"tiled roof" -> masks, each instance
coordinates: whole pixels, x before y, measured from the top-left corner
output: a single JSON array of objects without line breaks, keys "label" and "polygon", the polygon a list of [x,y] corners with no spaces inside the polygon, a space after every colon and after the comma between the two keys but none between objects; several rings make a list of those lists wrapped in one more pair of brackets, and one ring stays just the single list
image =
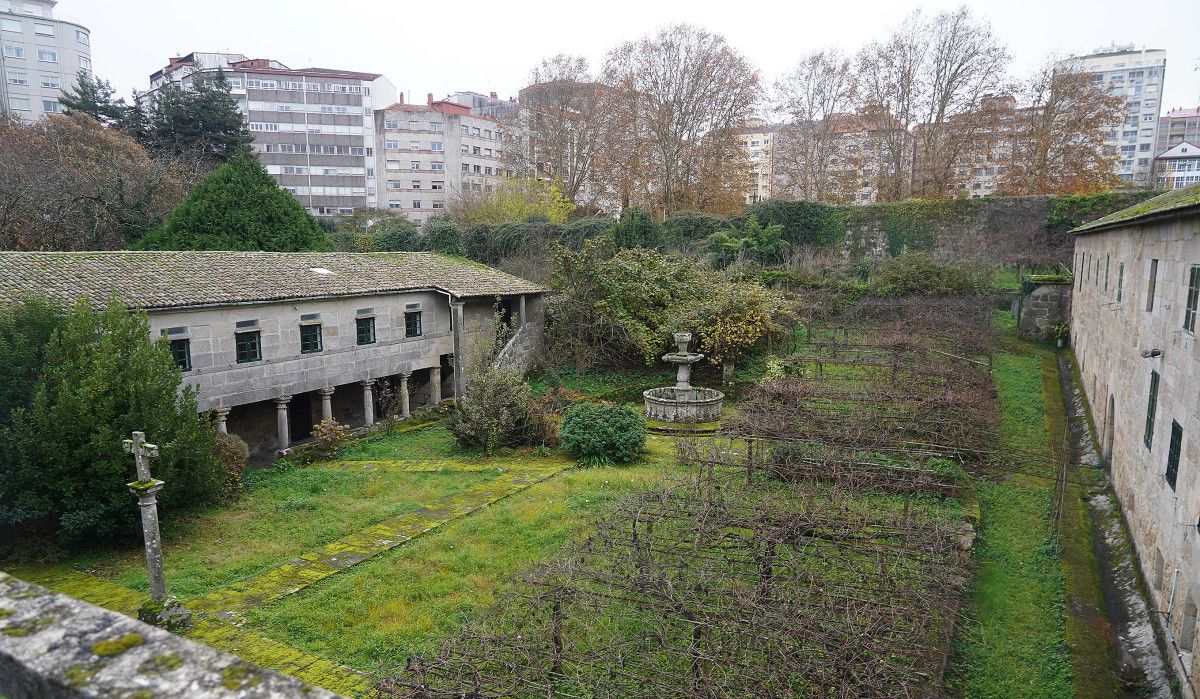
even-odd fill
[{"label": "tiled roof", "polygon": [[418,289],[435,289],[461,297],[472,297],[544,292],[542,287],[504,272],[466,260],[433,253],[300,253],[189,251],[116,251],[112,252],[0,252],[0,303],[10,303],[31,295],[41,295],[63,304],[74,304],[81,298],[98,307],[114,296],[129,307],[147,309],[236,304],[325,297],[368,295]]},{"label": "tiled roof", "polygon": [[1081,226],[1072,231],[1077,234],[1084,234],[1139,223],[1149,219],[1156,219],[1166,216],[1200,212],[1200,184],[1170,191]]}]

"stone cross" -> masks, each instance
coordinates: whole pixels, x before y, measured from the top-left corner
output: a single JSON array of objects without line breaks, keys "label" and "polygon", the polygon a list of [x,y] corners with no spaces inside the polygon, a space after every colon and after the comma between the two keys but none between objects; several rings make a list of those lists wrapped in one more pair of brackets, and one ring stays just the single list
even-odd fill
[{"label": "stone cross", "polygon": [[163,566],[163,556],[160,538],[156,499],[156,493],[160,491],[164,485],[164,481],[155,479],[151,476],[149,464],[151,458],[156,458],[159,454],[157,445],[146,443],[144,432],[134,431],[130,440],[123,440],[124,452],[134,454],[137,472],[137,480],[127,484],[132,492],[138,497],[143,528],[150,591],[152,599],[164,602],[168,597]]}]

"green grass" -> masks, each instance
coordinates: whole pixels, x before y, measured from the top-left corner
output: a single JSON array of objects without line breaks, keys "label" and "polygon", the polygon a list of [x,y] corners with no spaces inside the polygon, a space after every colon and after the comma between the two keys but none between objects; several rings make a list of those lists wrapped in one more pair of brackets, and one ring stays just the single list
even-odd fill
[{"label": "green grass", "polygon": [[[1052,521],[1053,480],[1024,475],[1000,476],[978,482],[980,521],[974,560],[976,576],[971,589],[967,619],[959,631],[951,673],[951,687],[964,697],[1074,697],[1071,666],[1065,639],[1064,578]],[[1037,345],[1012,340],[996,358],[994,375],[997,387],[1001,444],[1014,454],[1008,465],[1029,469],[1046,468],[1044,460],[1052,457],[1050,416],[1062,410],[1047,399],[1047,388],[1058,385],[1053,353]],[[1006,314],[997,314],[1002,328],[1013,324]],[[1041,458],[1027,462],[1019,452],[1030,452]]]},{"label": "green grass", "polygon": [[423,429],[389,434],[380,433],[354,443],[344,449],[338,458],[348,460],[370,460],[374,459],[417,460],[447,458],[471,458],[479,455],[459,452],[455,445],[448,429],[440,424]]},{"label": "green grass", "polygon": [[[247,488],[236,503],[163,519],[165,570],[171,593],[184,598],[206,594],[243,578],[248,577],[369,525],[400,514],[493,477],[496,473],[386,473],[352,472],[309,468],[301,469],[273,469],[247,472]],[[141,547],[80,553],[65,564],[138,590],[147,590],[144,554]]]},{"label": "green grass", "polygon": [[496,591],[534,564],[547,559],[587,528],[590,522],[622,494],[660,478],[664,472],[658,465],[568,470],[469,517],[462,518],[392,551],[250,614],[247,629],[366,672],[381,672],[401,666],[410,653],[429,650],[472,615],[494,602]]}]

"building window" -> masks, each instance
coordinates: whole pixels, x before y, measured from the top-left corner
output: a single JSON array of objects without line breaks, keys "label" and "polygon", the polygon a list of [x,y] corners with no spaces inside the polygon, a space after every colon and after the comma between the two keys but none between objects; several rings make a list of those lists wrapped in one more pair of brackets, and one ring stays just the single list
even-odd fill
[{"label": "building window", "polygon": [[38,60],[42,62],[56,63],[58,62],[57,51],[46,49],[38,49]]},{"label": "building window", "polygon": [[413,200],[412,204],[412,208],[415,209],[420,209],[422,208],[422,204],[421,200]]},{"label": "building window", "polygon": [[39,36],[54,37],[55,35],[55,29],[53,25],[41,23],[34,23],[35,34]]},{"label": "building window", "polygon": [[1198,306],[1200,303],[1200,265],[1191,265],[1190,270],[1183,325],[1186,332],[1195,333],[1196,318]]},{"label": "building window", "polygon": [[80,68],[87,71],[91,71],[92,65],[90,58],[79,56],[79,62]]},{"label": "building window", "polygon": [[58,113],[61,111],[59,102],[56,100],[42,100],[42,109],[44,113]]},{"label": "building window", "polygon": [[30,102],[27,97],[10,96],[9,101],[9,105],[10,109],[18,111],[30,111]]},{"label": "building window", "polygon": [[1179,464],[1180,459],[1183,435],[1183,430],[1177,421],[1172,420],[1172,425],[1166,472],[1165,476],[1168,484],[1174,492],[1176,488]]},{"label": "building window", "polygon": [[1144,443],[1147,449],[1151,449],[1152,447],[1156,408],[1159,389],[1160,376],[1157,371],[1152,371],[1151,375],[1149,396],[1144,437]]},{"label": "building window", "polygon": [[300,344],[302,353],[313,353],[322,351],[322,339],[321,324],[317,323],[313,323],[300,326]]},{"label": "building window", "polygon": [[385,129],[399,129],[399,122],[392,120],[385,120]]},{"label": "building window", "polygon": [[1103,293],[1106,295],[1109,287],[1109,278],[1111,255],[1106,253],[1105,265],[1104,270],[1104,278]]},{"label": "building window", "polygon": [[89,45],[90,39],[88,33],[84,31],[80,30],[76,30],[76,41],[81,44],[85,45]]},{"label": "building window", "polygon": [[421,181],[419,180],[412,180],[411,183],[411,188],[415,190],[420,190],[421,188]]},{"label": "building window", "polygon": [[419,170],[421,169],[421,165],[420,161],[410,161],[411,169],[412,170]]},{"label": "building window", "polygon": [[24,47],[7,44],[3,45],[3,53],[6,58],[16,58],[23,59],[25,56],[25,52]]},{"label": "building window", "polygon": [[1124,263],[1120,263],[1118,270],[1118,277],[1116,293],[1116,300],[1119,304],[1122,300],[1123,290],[1124,269],[1125,269]]},{"label": "building window", "polygon": [[0,19],[0,30],[11,32],[21,33],[23,31],[22,24],[19,20],[4,18],[6,19]]},{"label": "building window", "polygon": [[58,89],[61,85],[59,76],[55,74],[42,74],[40,78],[40,83],[41,87],[51,89]]},{"label": "building window", "polygon": [[1154,305],[1154,300],[1156,289],[1156,281],[1159,262],[1157,259],[1151,259],[1146,308],[1147,312],[1153,311]]},{"label": "building window", "polygon": [[28,79],[26,73],[10,70],[7,73],[7,84],[24,86],[28,85]]},{"label": "building window", "polygon": [[260,331],[235,332],[235,341],[236,359],[237,363],[244,363],[262,360],[260,336]]},{"label": "building window", "polygon": [[430,146],[431,150],[436,151],[444,151],[444,144],[441,142],[431,142]]},{"label": "building window", "polygon": [[422,335],[422,319],[420,310],[413,312],[405,312],[404,316],[405,328],[405,337],[416,337]]},{"label": "building window", "polygon": [[416,151],[420,149],[420,145],[419,141],[410,141],[409,148],[412,151]]},{"label": "building window", "polygon": [[419,125],[418,121],[414,120],[410,120],[408,123],[408,130],[419,130]]},{"label": "building window", "polygon": [[177,367],[185,372],[191,370],[190,343],[189,339],[184,338],[182,339],[173,339],[169,341],[169,346],[171,355]]},{"label": "building window", "polygon": [[364,345],[376,343],[375,328],[375,317],[363,317],[356,319],[356,336],[358,345]]}]

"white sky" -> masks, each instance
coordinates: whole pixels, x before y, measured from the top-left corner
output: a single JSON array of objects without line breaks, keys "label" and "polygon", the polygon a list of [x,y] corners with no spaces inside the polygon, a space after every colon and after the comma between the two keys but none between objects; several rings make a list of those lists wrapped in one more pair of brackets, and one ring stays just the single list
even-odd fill
[{"label": "white sky", "polygon": [[[597,65],[610,47],[672,22],[689,22],[720,33],[759,68],[767,85],[810,50],[834,44],[851,53],[866,41],[883,36],[917,6],[929,12],[961,5],[958,0],[811,0],[739,2],[735,0],[581,0],[482,2],[475,0],[187,0],[60,0],[55,11],[81,21],[92,30],[94,70],[127,97],[132,88],[146,89],[149,74],[165,65],[166,57],[194,51],[231,51],[257,58],[274,58],[294,68],[312,65],[383,73],[403,92],[421,102],[428,91],[439,97],[457,90],[496,91],[502,98],[516,94],[539,59],[560,52],[585,55]],[[1024,74],[1040,64],[1048,53],[1083,53],[1115,41],[1168,51],[1163,109],[1200,105],[1200,0],[970,0],[965,3],[990,20],[997,35],[1011,47],[1014,73]]]}]

